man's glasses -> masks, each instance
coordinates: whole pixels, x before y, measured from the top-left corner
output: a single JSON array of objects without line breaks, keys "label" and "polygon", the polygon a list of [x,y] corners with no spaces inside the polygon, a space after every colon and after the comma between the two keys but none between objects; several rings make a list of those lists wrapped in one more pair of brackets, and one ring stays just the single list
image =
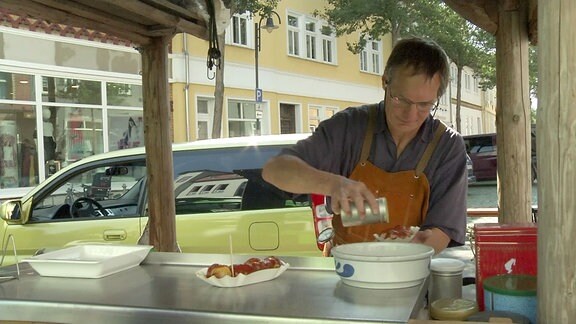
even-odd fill
[{"label": "man's glasses", "polygon": [[432,102],[414,102],[408,99],[399,96],[395,96],[391,93],[389,89],[387,89],[387,92],[390,96],[393,105],[399,108],[406,109],[410,108],[414,104],[419,112],[429,112],[434,109],[438,108],[439,100]]}]

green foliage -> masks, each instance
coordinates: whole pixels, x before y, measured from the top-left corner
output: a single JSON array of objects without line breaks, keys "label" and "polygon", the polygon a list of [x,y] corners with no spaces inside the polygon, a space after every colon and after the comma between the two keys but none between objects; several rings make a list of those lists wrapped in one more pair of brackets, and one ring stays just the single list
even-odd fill
[{"label": "green foliage", "polygon": [[231,14],[249,12],[253,15],[257,14],[264,17],[270,16],[273,10],[277,7],[280,0],[265,0],[261,1],[255,0],[232,0],[231,5]]},{"label": "green foliage", "polygon": [[363,0],[327,0],[328,5],[322,10],[315,10],[314,15],[325,20],[331,25],[335,27],[336,35],[339,36],[356,32],[360,32],[360,38],[358,42],[347,43],[349,50],[354,53],[359,53],[365,45],[368,39],[380,39],[383,35],[392,34],[393,41],[397,40],[400,36],[409,32],[414,11],[417,6],[418,1],[374,0],[367,1]]}]

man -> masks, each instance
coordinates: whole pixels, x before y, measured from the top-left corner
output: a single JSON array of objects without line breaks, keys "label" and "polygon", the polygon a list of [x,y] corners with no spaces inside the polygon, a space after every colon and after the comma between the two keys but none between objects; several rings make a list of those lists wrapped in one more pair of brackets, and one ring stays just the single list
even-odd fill
[{"label": "man", "polygon": [[[467,182],[465,145],[461,136],[431,115],[449,82],[449,63],[445,53],[435,42],[414,38],[399,41],[389,57],[382,79],[385,96],[384,100],[378,104],[349,108],[322,122],[313,134],[270,160],[263,169],[263,176],[265,180],[285,191],[301,194],[306,193],[322,194],[331,198],[330,206],[335,215],[332,222],[335,232],[333,244],[341,244],[374,240],[374,234],[380,235],[397,226],[420,226],[420,230],[411,241],[430,245],[438,253],[448,246],[463,245],[465,239]],[[373,211],[378,211],[376,197],[387,197],[390,223],[365,225],[344,228],[339,213],[343,211],[350,215],[350,201],[356,205],[362,218],[364,215],[364,205],[368,204]]]}]

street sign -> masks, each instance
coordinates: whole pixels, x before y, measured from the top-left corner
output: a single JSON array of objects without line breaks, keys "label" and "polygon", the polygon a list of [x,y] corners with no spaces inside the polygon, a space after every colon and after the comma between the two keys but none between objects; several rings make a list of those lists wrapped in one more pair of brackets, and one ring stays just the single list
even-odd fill
[{"label": "street sign", "polygon": [[263,117],[263,113],[262,110],[256,110],[256,117],[257,119],[261,119]]},{"label": "street sign", "polygon": [[262,102],[263,96],[262,89],[256,89],[255,92],[255,101],[258,102]]}]

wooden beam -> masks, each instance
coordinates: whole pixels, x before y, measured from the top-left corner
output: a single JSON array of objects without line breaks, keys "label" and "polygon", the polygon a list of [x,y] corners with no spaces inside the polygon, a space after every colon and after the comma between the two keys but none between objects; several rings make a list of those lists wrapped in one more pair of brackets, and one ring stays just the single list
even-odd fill
[{"label": "wooden beam", "polygon": [[571,323],[576,317],[576,251],[573,238],[576,231],[576,168],[574,162],[576,158],[576,71],[576,27],[574,19],[576,15],[576,2],[572,0],[558,0],[554,1],[540,1],[538,5],[539,63],[539,80],[537,126],[537,153],[539,174],[538,179],[539,220],[538,231],[538,323]]},{"label": "wooden beam", "polygon": [[175,32],[185,32],[206,40],[208,39],[208,34],[206,28],[195,23],[167,13],[137,0],[126,0],[122,1],[112,0],[100,0],[98,1],[108,3],[112,6],[116,6],[138,14],[156,22],[157,24],[169,27],[175,27]]},{"label": "wooden beam", "polygon": [[0,7],[5,8],[14,13],[19,15],[32,17],[36,19],[41,19],[60,24],[63,24],[71,26],[82,27],[102,32],[122,38],[133,42],[137,44],[144,45],[149,43],[149,38],[134,32],[125,31],[103,23],[96,22],[92,20],[81,17],[75,16],[48,6],[31,1],[9,0],[2,0],[0,3]]},{"label": "wooden beam", "polygon": [[171,129],[168,77],[168,44],[172,37],[153,37],[150,44],[141,48],[142,63],[144,130],[147,163],[149,224],[150,244],[154,245],[157,251],[164,252],[174,252],[178,251],[176,240],[175,209],[174,183]]},{"label": "wooden beam", "polygon": [[498,184],[500,215],[499,219],[502,224],[532,222],[531,135],[531,114],[529,92],[528,65],[528,45],[526,3],[519,1],[502,1],[499,13],[499,27],[496,36],[496,60],[497,92],[496,125],[498,137],[498,148],[497,152]]},{"label": "wooden beam", "polygon": [[447,5],[464,18],[475,25],[492,34],[495,35],[498,29],[498,4],[497,0],[444,0],[445,4]]},{"label": "wooden beam", "polygon": [[177,5],[170,2],[166,0],[144,0],[147,2],[153,4],[158,8],[164,8],[176,13],[181,17],[200,25],[206,25],[206,20],[203,16],[196,12],[191,11],[186,8]]},{"label": "wooden beam", "polygon": [[60,11],[64,12],[93,21],[107,24],[116,28],[144,35],[149,31],[145,26],[133,22],[127,23],[119,17],[111,15],[96,8],[88,6],[78,2],[66,0],[31,0],[33,1],[56,9]]}]

